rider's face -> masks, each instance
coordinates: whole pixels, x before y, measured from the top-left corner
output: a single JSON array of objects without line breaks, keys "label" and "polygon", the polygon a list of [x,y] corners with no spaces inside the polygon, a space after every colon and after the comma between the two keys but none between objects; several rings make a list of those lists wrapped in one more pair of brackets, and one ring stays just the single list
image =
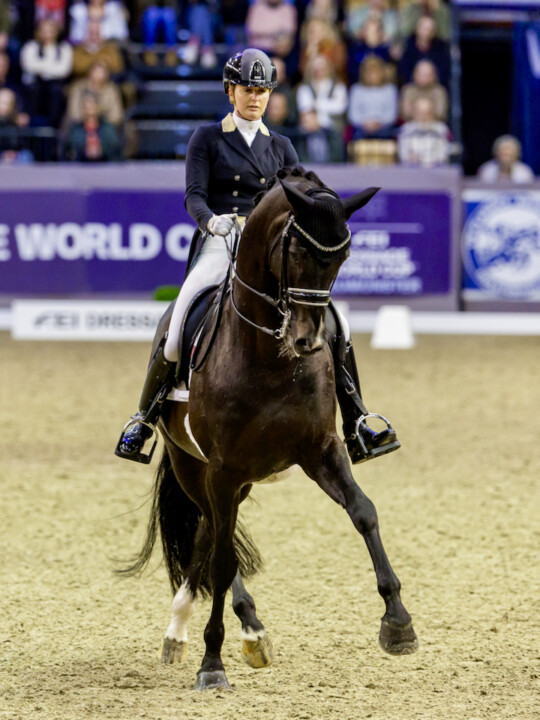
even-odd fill
[{"label": "rider's face", "polygon": [[233,85],[229,90],[229,97],[232,104],[234,105],[236,113],[242,118],[249,121],[255,121],[261,119],[266,109],[271,91],[268,88],[250,87],[239,85]]}]

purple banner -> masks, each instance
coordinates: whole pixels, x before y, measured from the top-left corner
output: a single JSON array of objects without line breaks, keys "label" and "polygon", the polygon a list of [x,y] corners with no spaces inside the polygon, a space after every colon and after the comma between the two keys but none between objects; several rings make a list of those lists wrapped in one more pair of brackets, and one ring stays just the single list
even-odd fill
[{"label": "purple banner", "polygon": [[[0,195],[0,293],[6,295],[85,295],[95,293],[150,293],[159,285],[181,283],[195,224],[184,209],[184,191],[126,191],[95,189],[85,192],[80,190],[3,191]],[[351,222],[352,240],[351,256],[341,269],[334,293],[338,296],[419,296],[425,294],[442,294],[450,292],[451,240],[451,196],[445,193],[410,193],[395,191],[378,194],[364,209],[355,214]],[[353,193],[339,191],[342,196]]]},{"label": "purple banner", "polygon": [[373,296],[413,296],[448,293],[451,288],[451,195],[440,193],[427,193],[379,192],[367,206],[355,214],[350,222],[352,237],[351,255],[342,268],[335,286],[334,295]]},{"label": "purple banner", "polygon": [[60,191],[1,192],[0,201],[0,292],[6,294],[82,294],[100,292],[151,292],[161,284],[180,284],[184,275],[189,246],[195,227],[183,204],[184,192],[93,190],[87,193],[76,191]]}]

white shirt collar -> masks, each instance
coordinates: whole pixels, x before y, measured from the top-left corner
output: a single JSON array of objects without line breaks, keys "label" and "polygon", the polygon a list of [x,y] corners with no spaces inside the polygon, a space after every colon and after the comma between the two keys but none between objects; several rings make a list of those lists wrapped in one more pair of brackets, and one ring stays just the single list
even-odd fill
[{"label": "white shirt collar", "polygon": [[238,116],[235,110],[232,116],[235,124],[239,131],[243,133],[256,134],[260,127],[262,123],[262,117],[258,120],[254,121],[249,121]]}]

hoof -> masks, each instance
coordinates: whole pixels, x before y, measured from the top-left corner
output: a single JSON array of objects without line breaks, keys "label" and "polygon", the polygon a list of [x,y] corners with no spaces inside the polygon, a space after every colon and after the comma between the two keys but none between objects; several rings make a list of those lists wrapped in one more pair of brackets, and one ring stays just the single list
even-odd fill
[{"label": "hoof", "polygon": [[187,657],[187,642],[179,641],[165,637],[162,645],[161,654],[161,662],[165,664],[180,664],[185,662]]},{"label": "hoof", "polygon": [[418,648],[418,640],[411,622],[404,625],[398,625],[383,619],[381,623],[381,628],[379,636],[379,642],[383,650],[388,653],[394,655],[403,655],[415,653]]},{"label": "hoof", "polygon": [[224,671],[199,671],[196,682],[192,690],[201,691],[215,689],[219,688],[233,691],[227,680]]},{"label": "hoof", "polygon": [[265,630],[264,634],[252,640],[244,639],[242,646],[242,655],[246,663],[253,668],[259,669],[270,665],[273,661],[273,648],[272,643]]}]

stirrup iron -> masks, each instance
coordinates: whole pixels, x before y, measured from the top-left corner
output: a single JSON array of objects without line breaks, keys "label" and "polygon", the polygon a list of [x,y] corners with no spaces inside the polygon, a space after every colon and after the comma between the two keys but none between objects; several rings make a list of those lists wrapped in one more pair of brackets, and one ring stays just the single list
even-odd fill
[{"label": "stirrup iron", "polygon": [[[347,434],[345,438],[351,459],[355,465],[365,461],[393,451],[399,449],[401,445],[395,434],[393,427],[387,418],[377,413],[366,412],[354,420],[354,430]],[[366,439],[360,429],[361,423],[375,436],[388,432],[393,433],[395,440],[370,448],[366,445]],[[363,421],[371,417],[375,417],[380,419],[386,424],[387,428],[377,432]],[[359,456],[351,443],[356,443],[360,450]]]},{"label": "stirrup iron", "polygon": [[[125,459],[128,459],[145,464],[150,464],[158,442],[157,429],[153,424],[145,420],[140,413],[137,413],[132,416],[124,426],[117,445],[115,452],[116,455]],[[140,424],[148,428],[151,432],[150,436],[144,441],[146,442],[152,438],[154,438],[152,446],[148,454],[145,454],[141,451],[128,456],[127,454],[122,453],[121,445],[123,441],[126,431],[136,424]]]}]

